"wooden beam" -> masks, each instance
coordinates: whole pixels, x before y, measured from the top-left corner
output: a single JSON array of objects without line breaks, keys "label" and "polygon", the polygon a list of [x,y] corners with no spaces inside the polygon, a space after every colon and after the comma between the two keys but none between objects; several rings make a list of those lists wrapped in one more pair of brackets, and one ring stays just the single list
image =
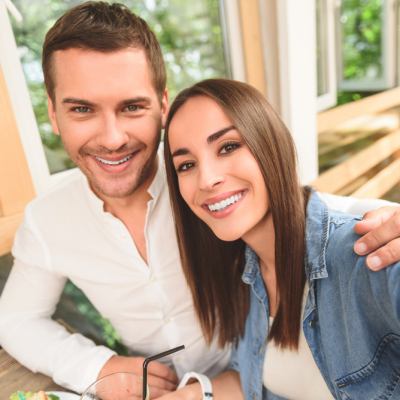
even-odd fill
[{"label": "wooden beam", "polygon": [[7,87],[3,73],[0,67],[0,215],[7,216],[22,212],[27,202],[31,200],[34,196],[34,188],[22,145],[20,140],[17,126],[10,100]]},{"label": "wooden beam", "polygon": [[358,177],[366,172],[374,166],[388,157],[400,148],[400,130],[396,130],[396,131],[379,140],[372,145],[361,151],[351,158],[321,174],[312,184],[316,188],[321,191],[335,193],[340,189],[345,186]]},{"label": "wooden beam", "polygon": [[388,109],[393,107],[398,106],[400,97],[400,87],[396,87],[396,88],[389,90],[367,97],[363,99],[346,104],[318,114],[317,119],[318,133],[323,132],[337,128],[340,124],[353,118],[372,113],[374,114]]},{"label": "wooden beam", "polygon": [[382,170],[378,173],[365,184],[356,191],[352,193],[352,196],[360,198],[380,198],[397,184],[400,180],[400,159],[396,159],[387,167]]},{"label": "wooden beam", "polygon": [[0,217],[0,256],[10,252],[12,245],[15,233],[23,218],[23,213],[19,213],[14,215],[6,217]]},{"label": "wooden beam", "polygon": [[266,82],[264,70],[264,63],[262,45],[262,33],[260,23],[260,19],[259,0],[239,0],[239,4],[243,42],[243,48],[245,57],[246,75],[246,82],[254,86],[266,96]]}]

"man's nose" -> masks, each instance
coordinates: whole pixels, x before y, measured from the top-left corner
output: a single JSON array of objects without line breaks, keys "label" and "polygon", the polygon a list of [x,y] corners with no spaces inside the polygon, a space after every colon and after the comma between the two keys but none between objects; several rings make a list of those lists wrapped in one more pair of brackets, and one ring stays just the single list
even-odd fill
[{"label": "man's nose", "polygon": [[199,174],[198,183],[201,190],[209,191],[213,189],[224,181],[224,175],[222,171],[217,166],[210,162],[205,162],[199,169]]},{"label": "man's nose", "polygon": [[106,115],[103,120],[103,125],[100,129],[101,133],[98,139],[98,144],[110,151],[115,151],[119,149],[129,142],[129,137],[124,127],[115,115]]}]

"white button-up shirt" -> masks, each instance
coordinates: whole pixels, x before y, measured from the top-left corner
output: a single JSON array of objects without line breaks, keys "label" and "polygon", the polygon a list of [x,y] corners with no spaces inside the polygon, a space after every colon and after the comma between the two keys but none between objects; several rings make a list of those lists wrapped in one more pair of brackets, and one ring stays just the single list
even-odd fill
[{"label": "white button-up shirt", "polygon": [[99,312],[111,322],[125,344],[133,353],[148,356],[184,344],[186,349],[162,360],[175,368],[179,376],[188,371],[197,371],[212,376],[224,369],[228,363],[229,349],[218,349],[215,343],[210,348],[205,343],[193,306],[191,294],[182,272],[171,211],[163,161],[160,159],[157,173],[149,189],[152,199],[148,202],[145,229],[145,233],[148,258],[147,263],[141,257],[125,225],[118,219],[104,210],[104,203],[91,191],[86,179],[78,170],[60,186],[54,190],[34,200],[26,209],[24,221],[17,233],[13,249],[15,263],[0,300],[0,343],[12,356],[31,369],[51,376],[58,384],[80,392],[95,380],[104,363],[114,354],[110,349],[96,344],[79,334],[70,334],[61,326],[50,319],[68,278],[83,291]]}]

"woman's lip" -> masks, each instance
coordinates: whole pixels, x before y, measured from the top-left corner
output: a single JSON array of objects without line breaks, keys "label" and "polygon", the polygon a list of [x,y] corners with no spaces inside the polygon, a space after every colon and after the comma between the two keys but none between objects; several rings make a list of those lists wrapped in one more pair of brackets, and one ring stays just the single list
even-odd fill
[{"label": "woman's lip", "polygon": [[234,190],[236,191],[225,192],[222,194],[220,194],[217,196],[210,198],[203,202],[202,206],[204,207],[208,207],[208,206],[222,201],[232,196],[238,194],[242,194],[242,195],[247,191],[245,190]]},{"label": "woman's lip", "polygon": [[[222,219],[232,214],[241,203],[244,198],[246,197],[247,191],[248,190],[241,190],[243,191],[238,191],[232,192],[234,196],[236,194],[241,194],[239,199],[233,203],[227,206],[220,210],[210,211],[209,206],[204,204],[202,208],[213,218],[218,219]],[[226,197],[223,197],[222,200],[226,199]]]}]

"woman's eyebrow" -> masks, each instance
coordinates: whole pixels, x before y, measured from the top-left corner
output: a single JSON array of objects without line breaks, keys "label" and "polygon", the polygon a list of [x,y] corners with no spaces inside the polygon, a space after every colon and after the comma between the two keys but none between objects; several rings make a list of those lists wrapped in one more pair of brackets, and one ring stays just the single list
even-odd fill
[{"label": "woman's eyebrow", "polygon": [[[207,137],[207,143],[212,143],[231,130],[236,129],[234,125],[233,125],[226,127],[219,130],[213,133]],[[190,153],[189,149],[184,147],[180,148],[176,150],[171,154],[172,158],[179,156],[186,155]]]},{"label": "woman's eyebrow", "polygon": [[231,126],[226,127],[219,130],[207,137],[207,143],[209,143],[209,144],[215,141],[232,129],[236,129],[235,126],[231,125]]}]

